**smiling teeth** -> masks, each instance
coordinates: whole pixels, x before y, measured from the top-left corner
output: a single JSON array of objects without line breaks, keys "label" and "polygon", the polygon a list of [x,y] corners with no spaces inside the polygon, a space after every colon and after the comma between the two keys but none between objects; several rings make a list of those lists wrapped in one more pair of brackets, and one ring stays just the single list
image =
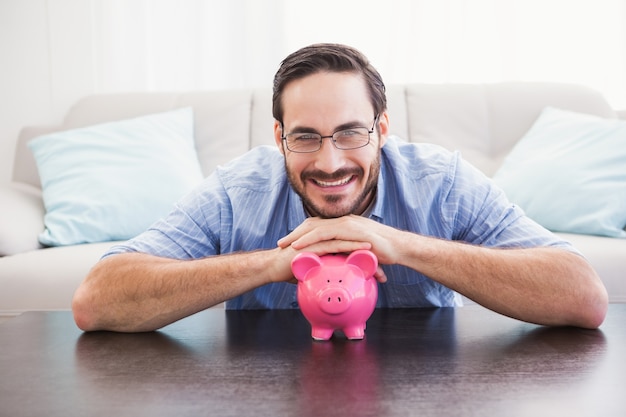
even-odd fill
[{"label": "smiling teeth", "polygon": [[346,178],[339,180],[331,182],[327,182],[318,180],[316,180],[317,184],[324,187],[330,187],[343,185],[348,183],[351,179],[351,177],[346,177]]}]

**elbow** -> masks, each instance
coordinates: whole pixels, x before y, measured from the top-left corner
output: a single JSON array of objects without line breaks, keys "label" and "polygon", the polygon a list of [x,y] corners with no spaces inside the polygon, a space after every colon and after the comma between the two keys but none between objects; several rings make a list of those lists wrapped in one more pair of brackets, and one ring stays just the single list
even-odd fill
[{"label": "elbow", "polygon": [[588,298],[590,298],[585,309],[586,313],[584,316],[584,320],[580,327],[592,329],[598,329],[604,321],[608,310],[608,294],[605,287],[600,283],[595,295]]},{"label": "elbow", "polygon": [[606,317],[608,309],[609,301],[608,293],[604,285],[599,277],[589,265],[588,284],[579,296],[580,303],[575,304],[577,312],[578,318],[577,326],[590,329],[598,329],[604,321]]},{"label": "elbow", "polygon": [[84,331],[104,330],[98,324],[101,319],[97,313],[100,309],[98,308],[99,292],[96,284],[99,279],[102,261],[93,267],[87,276],[75,291],[71,303],[71,307],[74,320],[78,328]]},{"label": "elbow", "polygon": [[599,276],[590,263],[581,256],[573,254],[567,254],[570,258],[568,263],[569,269],[564,273],[563,277],[567,282],[568,296],[563,299],[564,302],[562,311],[565,315],[560,317],[562,324],[574,326],[589,329],[595,329],[599,328],[606,318],[609,303],[609,299],[607,290]]},{"label": "elbow", "polygon": [[71,304],[72,312],[75,323],[78,328],[85,332],[98,331],[133,332],[143,332],[156,330],[160,322],[155,325],[150,319],[152,310],[143,315],[137,313],[137,300],[128,301],[122,294],[124,292],[123,285],[118,284],[112,277],[123,275],[119,268],[118,259],[122,259],[120,254],[99,261],[91,270],[87,276],[74,293]]},{"label": "elbow", "polygon": [[97,330],[96,321],[91,308],[91,304],[89,301],[88,291],[84,289],[85,284],[83,283],[76,291],[72,300],[72,314],[77,327],[83,331],[92,331]]}]

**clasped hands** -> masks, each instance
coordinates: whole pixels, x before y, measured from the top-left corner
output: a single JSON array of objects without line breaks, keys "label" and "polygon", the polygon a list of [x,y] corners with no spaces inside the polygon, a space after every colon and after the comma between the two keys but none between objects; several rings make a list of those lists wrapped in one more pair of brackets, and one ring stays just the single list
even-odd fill
[{"label": "clasped hands", "polygon": [[277,243],[280,249],[291,249],[297,252],[308,251],[321,255],[331,253],[347,253],[363,249],[372,251],[378,257],[379,265],[374,277],[381,283],[388,281],[380,264],[396,264],[401,257],[401,245],[403,232],[389,226],[383,225],[373,220],[355,215],[349,215],[331,219],[309,218],[288,235],[280,239]]}]

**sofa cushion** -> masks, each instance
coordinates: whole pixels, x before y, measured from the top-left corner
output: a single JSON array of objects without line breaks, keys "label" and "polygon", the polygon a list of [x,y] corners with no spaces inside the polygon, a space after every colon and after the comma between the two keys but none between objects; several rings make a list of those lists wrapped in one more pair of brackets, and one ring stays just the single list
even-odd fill
[{"label": "sofa cushion", "polygon": [[0,314],[13,314],[26,311],[47,310],[71,310],[71,300],[76,289],[93,266],[110,247],[119,242],[99,242],[101,243],[75,245],[71,246],[54,247],[24,252],[12,256],[0,257],[0,285],[2,289],[0,293]]},{"label": "sofa cushion", "polygon": [[[487,175],[492,176],[516,143],[527,132],[539,115],[542,109],[549,106],[610,118],[617,117],[608,102],[597,92],[583,86],[555,83],[507,82],[490,84],[417,84],[407,86],[406,93],[407,116],[411,142],[426,142],[438,144],[450,150],[459,150],[465,159],[474,165]],[[392,126],[396,119],[392,116]]]},{"label": "sofa cushion", "polygon": [[626,122],[548,107],[544,109],[534,125],[513,149],[493,178],[505,191],[511,200],[521,206],[529,216],[547,228],[556,231],[626,238],[626,128]]},{"label": "sofa cushion", "polygon": [[[85,97],[77,102],[67,113],[61,130],[72,129],[159,113],[185,107],[193,107],[194,121],[194,136],[196,150],[204,175],[208,175],[220,164],[226,163],[247,151],[254,142],[249,136],[257,132],[263,135],[263,143],[273,144],[273,121],[270,108],[264,103],[257,103],[253,99],[251,90],[243,89],[234,90],[173,92],[169,93],[157,92],[143,92],[104,94],[97,94]],[[251,117],[251,110],[261,106],[262,117],[252,124]]]},{"label": "sofa cushion", "polygon": [[26,251],[39,249],[38,235],[44,230],[43,219],[45,212],[41,196],[41,189],[22,183],[14,182],[0,185],[0,257],[14,254]]},{"label": "sofa cushion", "polygon": [[41,179],[46,213],[44,218],[45,230],[38,238],[43,245],[53,246],[127,239],[145,230],[151,223],[167,213],[175,201],[200,182],[203,178],[194,146],[193,133],[193,115],[191,107],[177,110],[49,134],[34,139],[28,144],[35,158]]}]

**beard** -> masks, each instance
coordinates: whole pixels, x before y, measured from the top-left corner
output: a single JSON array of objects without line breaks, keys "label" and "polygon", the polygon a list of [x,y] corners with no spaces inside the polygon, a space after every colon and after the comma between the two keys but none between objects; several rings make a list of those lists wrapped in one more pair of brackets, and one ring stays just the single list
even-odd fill
[{"label": "beard", "polygon": [[317,204],[305,193],[305,185],[309,178],[316,178],[325,181],[331,181],[351,175],[363,178],[365,173],[362,168],[346,169],[342,169],[330,174],[317,171],[302,172],[299,177],[289,169],[285,157],[285,167],[289,182],[294,190],[300,197],[305,208],[311,216],[315,216],[323,218],[336,218],[351,214],[361,214],[367,207],[375,195],[380,169],[380,150],[371,164],[369,171],[368,179],[362,191],[350,201],[348,196],[333,194],[323,196],[324,205]]}]

